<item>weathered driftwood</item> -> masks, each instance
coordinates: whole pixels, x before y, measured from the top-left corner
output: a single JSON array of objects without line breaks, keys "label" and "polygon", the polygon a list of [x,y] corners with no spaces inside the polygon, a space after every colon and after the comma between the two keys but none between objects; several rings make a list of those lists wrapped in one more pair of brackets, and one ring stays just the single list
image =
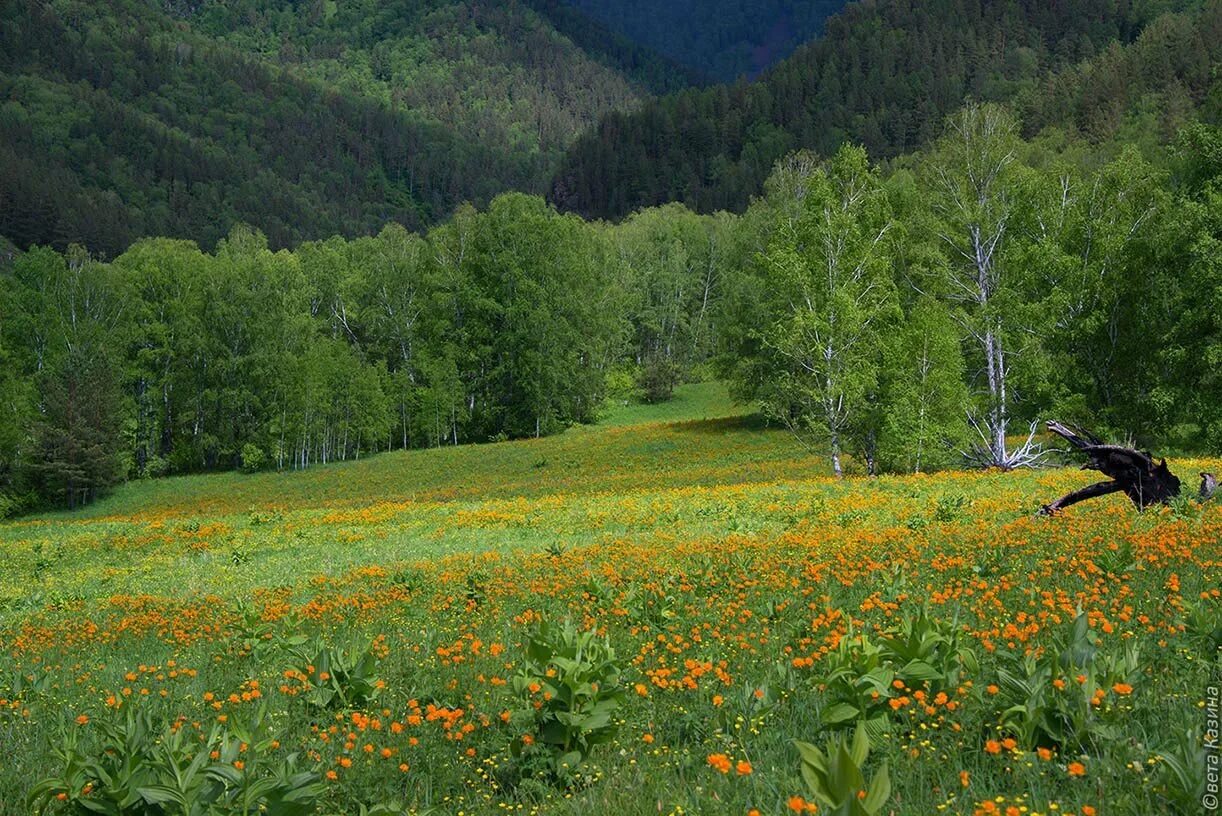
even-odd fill
[{"label": "weathered driftwood", "polygon": [[[1181,493],[1181,481],[1168,469],[1165,458],[1156,463],[1150,453],[1104,443],[1091,433],[1050,420],[1046,425],[1049,431],[1060,436],[1089,457],[1081,468],[1098,471],[1109,477],[1109,481],[1096,483],[1072,492],[1043,507],[1041,513],[1049,516],[1064,508],[1085,500],[1122,491],[1140,511],[1154,504],[1165,504]],[[1218,486],[1213,474],[1203,473],[1199,497],[1203,500],[1211,498]]]}]

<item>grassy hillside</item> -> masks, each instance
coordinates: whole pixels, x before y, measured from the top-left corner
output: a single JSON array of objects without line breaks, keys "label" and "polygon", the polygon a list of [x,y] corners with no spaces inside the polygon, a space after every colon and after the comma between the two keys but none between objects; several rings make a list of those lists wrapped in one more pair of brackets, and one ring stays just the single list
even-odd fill
[{"label": "grassy hillside", "polygon": [[[549,439],[395,455],[288,476],[182,478],[128,486],[87,514],[34,517],[0,524],[0,742],[9,749],[0,783],[0,814],[19,814],[36,779],[56,814],[122,795],[124,779],[206,795],[170,768],[194,758],[236,798],[260,779],[264,798],[295,790],[305,813],[359,813],[361,805],[383,804],[379,813],[790,813],[832,809],[803,779],[793,738],[823,743],[857,720],[871,722],[866,779],[891,769],[884,813],[1138,814],[1192,812],[1198,793],[1167,769],[1199,759],[1192,735],[1168,733],[1165,724],[1194,722],[1222,614],[1213,575],[1222,563],[1222,507],[1177,506],[1139,516],[1119,497],[1079,506],[1052,520],[1031,517],[1039,503],[1088,478],[1076,470],[835,480],[822,476],[785,433],[760,429],[713,384],[684,388],[676,405],[615,410],[604,424]],[[581,698],[613,718],[574,714],[576,749],[552,753],[556,714],[570,717],[567,666],[586,674]],[[613,652],[587,642],[572,664],[546,655],[576,638],[538,623],[595,628]],[[110,769],[107,783],[79,762],[88,755]],[[1176,461],[1183,473],[1222,463]],[[276,776],[305,773],[285,788]]]},{"label": "grassy hillside", "polygon": [[[505,549],[562,541],[564,534],[530,508],[536,504],[581,517],[622,498],[666,492],[809,477],[825,470],[783,431],[762,429],[758,419],[732,404],[720,383],[683,386],[672,404],[611,409],[603,424],[537,440],[392,453],[350,463],[316,467],[304,473],[224,474],[156,479],[129,483],[83,512],[24,518],[0,527],[0,542],[20,543],[12,552],[23,552],[0,581],[0,609],[29,602],[22,579],[53,549],[58,568],[33,603],[82,594],[100,598],[118,591],[137,594],[165,592],[166,567],[179,557],[177,535],[188,530],[195,549],[214,561],[240,553],[247,586],[253,588],[275,561],[275,569],[301,568],[308,552],[322,572],[464,550]],[[191,583],[199,592],[233,588],[233,571],[193,576]],[[357,528],[372,547],[349,547],[343,556],[333,551],[330,534],[347,535]],[[486,522],[504,531],[493,545],[488,540]],[[587,533],[621,529],[621,525],[597,523]],[[158,541],[176,544],[169,550],[145,545]],[[118,545],[97,549],[99,539]],[[303,539],[297,531],[314,530]]]}]

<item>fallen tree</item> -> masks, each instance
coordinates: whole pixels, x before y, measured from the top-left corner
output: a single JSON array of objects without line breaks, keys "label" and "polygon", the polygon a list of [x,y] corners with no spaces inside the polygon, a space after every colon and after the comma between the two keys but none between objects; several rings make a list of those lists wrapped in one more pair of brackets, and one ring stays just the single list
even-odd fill
[{"label": "fallen tree", "polygon": [[[1065,439],[1079,451],[1086,454],[1088,459],[1081,469],[1098,471],[1109,477],[1109,481],[1099,482],[1074,491],[1044,506],[1040,512],[1044,515],[1052,515],[1069,506],[1090,499],[1122,491],[1140,511],[1154,504],[1165,504],[1181,494],[1181,481],[1167,467],[1165,458],[1156,463],[1151,453],[1120,446],[1106,444],[1092,433],[1054,421],[1048,421],[1045,425],[1049,431]],[[1199,495],[1202,500],[1210,500],[1217,488],[1217,480],[1212,473],[1201,473],[1202,480]]]}]

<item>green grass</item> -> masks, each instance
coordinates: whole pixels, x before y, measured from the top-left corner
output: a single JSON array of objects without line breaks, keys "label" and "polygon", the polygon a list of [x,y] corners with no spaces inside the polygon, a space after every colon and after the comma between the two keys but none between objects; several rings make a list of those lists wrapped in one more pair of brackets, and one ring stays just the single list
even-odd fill
[{"label": "green grass", "polygon": [[601,428],[650,423],[696,421],[748,415],[752,413],[751,408],[734,402],[725,383],[717,380],[683,385],[676,388],[673,398],[666,402],[657,404],[612,402],[602,414],[597,425],[585,430],[596,430]]},{"label": "green grass", "polygon": [[[788,435],[777,430],[761,432],[759,420],[731,402],[723,384],[703,383],[678,387],[673,403],[612,407],[596,426],[579,426],[555,437],[382,454],[357,461],[315,466],[304,472],[226,473],[144,480],[123,485],[111,495],[75,513],[50,513],[40,519],[76,520],[136,514],[207,515],[267,508],[356,506],[384,501],[431,501],[625,489],[643,473],[655,472],[662,484],[676,486],[773,477],[779,470],[818,467]],[[711,459],[722,468],[736,469],[732,476],[706,472]]]},{"label": "green grass", "polygon": [[[336,574],[362,567],[476,551],[536,550],[577,540],[601,540],[630,531],[613,513],[622,503],[694,487],[769,482],[825,472],[784,431],[762,429],[757,419],[731,404],[723,385],[707,383],[679,387],[674,403],[620,408],[596,425],[541,439],[393,453],[287,473],[199,475],[133,482],[86,509],[24,518],[0,525],[0,544],[8,555],[0,574],[0,623],[50,603],[94,601],[116,594],[218,593],[231,597],[244,596],[271,575]],[[542,504],[525,510],[517,506],[523,499]]]}]

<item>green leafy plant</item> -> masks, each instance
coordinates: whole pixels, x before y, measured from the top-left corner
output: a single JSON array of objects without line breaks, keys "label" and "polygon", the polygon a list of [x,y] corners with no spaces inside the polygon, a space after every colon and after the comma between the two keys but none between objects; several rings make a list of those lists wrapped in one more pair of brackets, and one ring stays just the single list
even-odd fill
[{"label": "green leafy plant", "polygon": [[88,737],[79,726],[67,731],[54,752],[63,769],[56,775],[38,782],[31,790],[28,804],[36,813],[99,814],[106,816],[161,816],[172,813],[206,816],[261,813],[271,816],[303,816],[314,811],[325,789],[316,770],[302,768],[297,754],[275,756],[276,743],[266,728],[265,708],[260,707],[249,721],[217,725],[204,737],[187,729],[158,722],[152,713],[129,706],[108,713],[91,723]]},{"label": "green leafy plant", "polygon": [[1131,541],[1125,540],[1111,548],[1102,548],[1093,558],[1095,566],[1104,574],[1110,577],[1120,577],[1136,569],[1137,561],[1132,549]]},{"label": "green leafy plant", "polygon": [[969,501],[964,495],[958,494],[940,495],[935,502],[932,514],[933,520],[942,523],[951,523],[961,518],[966,507],[970,505]]},{"label": "green leafy plant", "polygon": [[259,606],[239,600],[234,609],[234,618],[226,627],[231,637],[232,648],[240,656],[261,658],[279,649],[293,649],[305,645],[309,639],[303,634],[287,634],[286,630],[294,628],[295,620],[269,620]]},{"label": "green leafy plant", "polygon": [[621,599],[621,603],[629,612],[631,619],[635,622],[660,627],[677,616],[679,603],[676,593],[678,582],[669,574],[657,582],[645,587],[634,586],[625,592]]},{"label": "green leafy plant", "polygon": [[385,684],[377,674],[380,658],[372,645],[361,648],[342,648],[317,640],[293,651],[298,660],[297,674],[308,687],[303,697],[310,706],[323,709],[344,709],[364,706],[377,699]]},{"label": "green leafy plant", "polygon": [[824,704],[820,710],[820,720],[825,727],[834,728],[864,724],[873,734],[880,734],[888,730],[889,699],[893,696],[893,682],[896,677],[895,670],[887,661],[883,650],[864,634],[844,636],[837,647],[824,658],[824,672],[816,678],[824,693]]},{"label": "green leafy plant", "polygon": [[517,759],[540,758],[547,773],[555,779],[568,780],[596,746],[610,741],[618,730],[613,716],[625,697],[621,679],[622,669],[611,646],[592,631],[582,632],[570,621],[559,627],[543,622],[536,624],[527,634],[527,654],[524,667],[513,679],[512,688],[524,704],[513,714],[515,722],[526,722],[527,732],[511,741],[510,752]]},{"label": "green leafy plant", "polygon": [[1178,813],[1187,815],[1201,812],[1202,799],[1206,789],[1205,769],[1209,763],[1203,737],[1198,728],[1176,731],[1174,742],[1158,751],[1153,762],[1152,784],[1155,792]]},{"label": "green leafy plant", "polygon": [[1208,659],[1222,660],[1222,603],[1213,597],[1200,599],[1194,602],[1187,601],[1182,605],[1185,633]]},{"label": "green leafy plant", "polygon": [[1057,640],[1057,648],[1043,653],[1010,657],[998,671],[996,703],[1002,729],[1015,738],[1024,749],[1046,747],[1091,752],[1120,733],[1114,718],[1097,701],[1116,685],[1134,683],[1141,674],[1137,650],[1130,646],[1118,655],[1100,653],[1098,645],[1090,635],[1086,614],[1080,614]]},{"label": "green leafy plant", "polygon": [[474,570],[465,577],[463,593],[468,606],[477,606],[485,601],[487,597],[487,575],[480,571]]},{"label": "green leafy plant", "polygon": [[917,616],[905,618],[897,629],[879,638],[882,657],[894,667],[896,676],[911,688],[923,687],[934,692],[958,686],[962,678],[979,672],[979,663],[973,651],[962,643],[959,629],[954,622],[935,620],[923,609]]},{"label": "green leafy plant", "polygon": [[805,742],[795,741],[801,760],[801,774],[810,795],[821,807],[820,812],[840,816],[875,816],[881,814],[891,794],[891,788],[887,763],[883,762],[868,783],[863,772],[871,748],[865,725],[858,723],[851,740],[842,735],[831,738],[825,751]]}]

